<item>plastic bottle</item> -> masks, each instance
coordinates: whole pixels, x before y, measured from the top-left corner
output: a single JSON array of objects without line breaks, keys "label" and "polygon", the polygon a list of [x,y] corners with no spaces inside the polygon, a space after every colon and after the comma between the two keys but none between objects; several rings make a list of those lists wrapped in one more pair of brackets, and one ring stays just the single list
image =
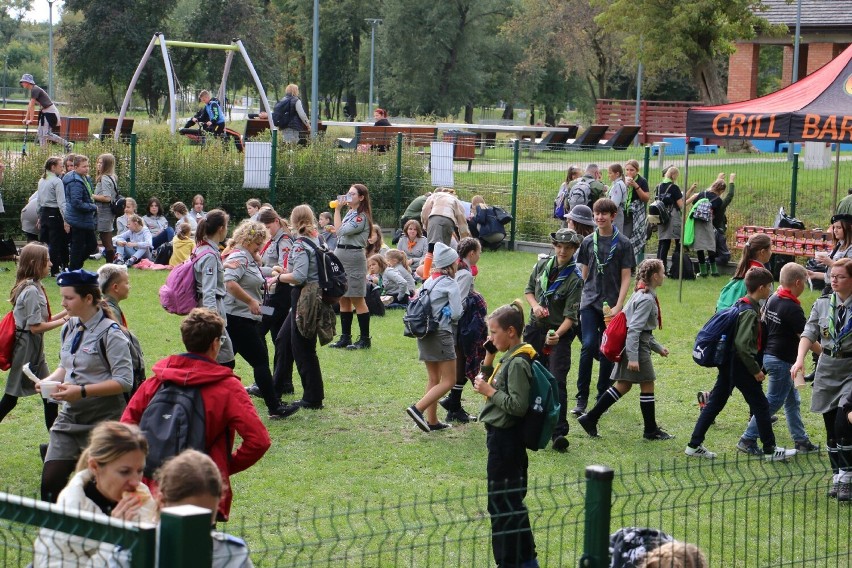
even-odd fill
[{"label": "plastic bottle", "polygon": [[338,206],[339,205],[337,200],[333,200],[329,202],[329,207],[333,209],[337,208]]},{"label": "plastic bottle", "polygon": [[[553,349],[553,346],[546,343],[545,343],[542,348],[542,354],[545,355],[550,355]],[[548,339],[549,338],[555,336],[555,332],[554,330],[550,330],[547,334]]]},{"label": "plastic bottle", "polygon": [[720,338],[715,350],[714,355],[714,366],[722,366],[725,362],[727,351],[727,336],[723,334]]},{"label": "plastic bottle", "polygon": [[603,313],[605,326],[608,326],[613,317],[611,308],[605,300],[603,306]]}]

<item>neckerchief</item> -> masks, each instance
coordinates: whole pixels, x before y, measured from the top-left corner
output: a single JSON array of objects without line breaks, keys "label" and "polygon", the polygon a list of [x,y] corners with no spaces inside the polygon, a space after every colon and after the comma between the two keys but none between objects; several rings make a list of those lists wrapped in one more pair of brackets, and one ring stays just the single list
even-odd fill
[{"label": "neckerchief", "polygon": [[598,240],[599,230],[597,227],[593,234],[593,252],[596,262],[596,268],[599,274],[603,274],[604,269],[613,257],[618,245],[620,234],[617,227],[613,225],[613,232],[611,246],[610,244],[610,249],[605,261],[602,263],[598,255]]},{"label": "neckerchief", "polygon": [[830,297],[830,303],[829,334],[834,342],[834,350],[836,351],[839,347],[840,342],[852,332],[852,318],[847,312],[846,320],[839,333],[836,332],[837,306],[837,297],[836,293],[832,293]]},{"label": "neckerchief", "polygon": [[93,193],[93,189],[90,182],[89,181],[88,177],[84,176],[80,176],[82,180],[90,195],[94,194]]},{"label": "neckerchief", "polygon": [[408,239],[408,244],[407,244],[409,252],[413,250],[417,243],[417,240],[411,241],[413,240]]},{"label": "neckerchief", "polygon": [[540,277],[539,281],[542,293],[538,303],[547,302],[561,284],[575,269],[575,262],[572,260],[563,268],[559,272],[553,282],[550,282],[550,274],[553,269],[556,262],[556,257],[552,256],[545,265]]},{"label": "neckerchief", "polygon": [[793,301],[800,306],[800,301],[798,297],[797,297],[791,292],[785,288],[779,287],[775,294],[778,298],[787,299]]},{"label": "neckerchief", "polygon": [[658,297],[646,286],[644,282],[640,282],[637,287],[637,291],[641,291],[645,293],[651,293],[654,298],[656,305],[658,309],[658,328],[661,329],[663,328],[662,319],[662,313],[661,308]]}]

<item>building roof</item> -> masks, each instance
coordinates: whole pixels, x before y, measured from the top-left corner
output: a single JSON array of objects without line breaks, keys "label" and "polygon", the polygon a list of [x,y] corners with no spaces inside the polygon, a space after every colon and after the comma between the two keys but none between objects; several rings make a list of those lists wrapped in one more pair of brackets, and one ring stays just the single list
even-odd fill
[{"label": "building roof", "polygon": [[[801,26],[803,31],[830,33],[842,29],[852,29],[852,0],[801,0]],[[762,0],[762,4],[769,9],[758,13],[772,24],[787,24],[791,30],[795,29],[797,10],[797,0]]]}]

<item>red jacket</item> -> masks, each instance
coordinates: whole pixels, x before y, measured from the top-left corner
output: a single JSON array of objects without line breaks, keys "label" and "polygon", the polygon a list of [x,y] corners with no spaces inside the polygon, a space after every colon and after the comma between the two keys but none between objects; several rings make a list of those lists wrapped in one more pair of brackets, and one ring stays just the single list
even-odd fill
[{"label": "red jacket", "polygon": [[[270,437],[242,384],[231,370],[202,355],[192,354],[172,355],[153,365],[154,376],[144,382],[128,404],[121,418],[122,422],[138,424],[151,399],[165,380],[185,386],[200,386],[205,408],[206,440],[206,452],[217,465],[223,478],[223,494],[219,504],[219,515],[222,520],[228,519],[232,497],[229,476],[247,469],[261,459],[271,445]],[[233,450],[235,431],[243,441],[237,450]],[[145,482],[153,489],[151,480]]]}]

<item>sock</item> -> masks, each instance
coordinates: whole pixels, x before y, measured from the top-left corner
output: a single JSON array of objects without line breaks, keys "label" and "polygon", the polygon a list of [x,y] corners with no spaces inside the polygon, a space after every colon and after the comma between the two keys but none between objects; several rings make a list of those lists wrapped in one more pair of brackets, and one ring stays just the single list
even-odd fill
[{"label": "sock", "polygon": [[841,440],[837,447],[838,451],[838,466],[841,473],[846,473],[845,480],[848,481],[850,476],[852,476],[852,439],[841,439]]},{"label": "sock", "polygon": [[457,384],[453,386],[448,396],[449,406],[455,409],[459,408],[461,404],[461,398],[464,385],[463,381],[460,385],[457,381]]},{"label": "sock", "polygon": [[[371,313],[367,312],[362,314],[357,314],[358,323],[360,332],[360,338],[366,339],[370,339],[370,314]],[[350,320],[350,330],[351,328],[351,319]]]},{"label": "sock", "polygon": [[826,444],[827,448],[827,451],[832,471],[835,474],[839,473],[839,449],[834,439],[828,439]]},{"label": "sock", "polygon": [[433,262],[433,257],[434,243],[428,243],[428,251],[424,259],[423,264],[424,268],[423,273],[423,277],[424,281],[430,278],[432,262]]},{"label": "sock", "polygon": [[340,312],[341,330],[341,335],[347,335],[351,336],[353,317],[353,312]]},{"label": "sock", "polygon": [[613,385],[602,395],[595,405],[592,410],[587,413],[593,421],[598,421],[602,415],[607,410],[622,397]]},{"label": "sock", "polygon": [[642,393],[640,396],[640,407],[644,424],[644,433],[652,433],[656,431],[658,427],[655,418],[655,397],[654,393]]}]

